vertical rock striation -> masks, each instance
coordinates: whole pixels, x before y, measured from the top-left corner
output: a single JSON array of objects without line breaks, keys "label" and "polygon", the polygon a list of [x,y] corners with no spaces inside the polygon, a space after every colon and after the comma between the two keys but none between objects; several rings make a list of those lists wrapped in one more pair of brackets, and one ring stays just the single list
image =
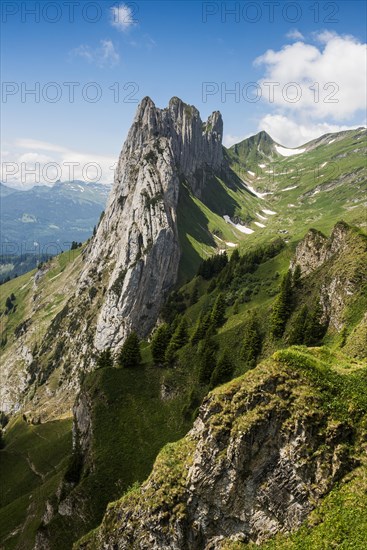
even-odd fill
[{"label": "vertical rock striation", "polygon": [[98,317],[94,341],[96,349],[118,346],[130,330],[134,329],[142,336],[146,336],[155,323],[165,294],[176,281],[180,256],[176,212],[181,181],[188,184],[196,196],[200,195],[209,175],[220,172],[223,161],[222,150],[222,137],[223,125],[220,113],[214,112],[204,125],[196,108],[185,104],[179,98],[172,98],[167,109],[157,109],[150,98],[145,98],[141,103],[119,158],[114,185],[105,214],[88,251],[85,268],[82,274],[79,292],[90,286],[96,275],[103,279],[108,278],[107,289]]}]

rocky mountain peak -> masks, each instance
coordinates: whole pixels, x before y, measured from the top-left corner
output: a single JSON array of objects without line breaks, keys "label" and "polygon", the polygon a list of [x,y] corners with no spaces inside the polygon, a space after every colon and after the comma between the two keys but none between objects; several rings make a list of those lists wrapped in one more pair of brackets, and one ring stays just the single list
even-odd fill
[{"label": "rocky mountain peak", "polygon": [[108,278],[108,287],[98,319],[94,341],[98,349],[119,345],[130,330],[135,329],[144,337],[154,325],[166,293],[176,283],[180,256],[176,212],[181,183],[187,184],[196,196],[200,196],[210,176],[221,173],[223,162],[222,142],[223,124],[220,112],[214,112],[204,125],[197,109],[176,97],[171,99],[166,109],[157,108],[150,98],[146,97],[141,102],[121,153],[116,170],[114,186],[104,217],[86,257],[86,267],[81,278],[80,293],[93,284],[96,274],[101,278]]}]

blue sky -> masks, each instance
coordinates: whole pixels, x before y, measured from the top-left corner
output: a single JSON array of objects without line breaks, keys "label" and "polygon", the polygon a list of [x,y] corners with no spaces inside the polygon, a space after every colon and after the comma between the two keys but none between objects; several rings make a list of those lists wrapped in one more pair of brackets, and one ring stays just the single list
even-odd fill
[{"label": "blue sky", "polygon": [[[112,172],[109,168],[117,157],[137,107],[137,102],[148,94],[158,106],[165,107],[172,95],[198,107],[204,119],[214,110],[221,110],[224,120],[225,143],[229,145],[264,128],[274,137],[288,147],[294,147],[326,132],[365,124],[365,47],[366,5],[364,1],[310,2],[246,2],[108,2],[92,2],[79,0],[79,2],[2,2],[2,104],[2,162],[31,163],[96,161],[103,166],[103,181],[112,180]],[[8,182],[19,179],[19,173],[7,174]],[[70,87],[74,87],[74,102],[70,102]],[[37,99],[26,90],[37,89]],[[254,91],[262,96],[255,102]],[[96,93],[102,97],[93,103]],[[235,89],[235,94],[225,93]]]}]

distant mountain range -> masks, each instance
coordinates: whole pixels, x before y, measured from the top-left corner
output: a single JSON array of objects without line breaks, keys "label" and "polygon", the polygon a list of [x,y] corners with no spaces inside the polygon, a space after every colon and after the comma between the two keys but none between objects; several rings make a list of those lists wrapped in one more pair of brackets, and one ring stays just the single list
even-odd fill
[{"label": "distant mountain range", "polygon": [[12,188],[0,183],[0,242],[1,246],[0,257],[0,280],[15,274],[19,275],[36,266],[39,261],[47,255],[54,255],[70,248],[72,241],[83,242],[91,236],[106,203],[111,186],[93,183],[87,183],[80,181],[58,183],[51,187],[43,186],[36,186],[29,190],[23,191]]},{"label": "distant mountain range", "polygon": [[79,181],[56,183],[53,187],[43,186],[36,186],[26,191],[19,191],[0,183],[1,215],[1,243],[38,243],[41,247],[51,242],[56,243],[63,249],[68,248],[68,241],[76,240],[83,241],[89,237],[106,203],[110,189],[110,185],[90,184]]}]

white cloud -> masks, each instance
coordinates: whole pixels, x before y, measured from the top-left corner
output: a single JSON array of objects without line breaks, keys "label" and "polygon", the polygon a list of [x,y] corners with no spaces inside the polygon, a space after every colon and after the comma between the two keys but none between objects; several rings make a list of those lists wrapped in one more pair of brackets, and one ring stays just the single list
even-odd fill
[{"label": "white cloud", "polygon": [[88,45],[81,45],[70,52],[75,57],[80,57],[85,60],[89,63],[94,64],[101,68],[110,67],[112,68],[118,64],[120,60],[120,57],[112,41],[108,39],[104,40],[101,40],[98,48],[92,48]]},{"label": "white cloud", "polygon": [[45,151],[51,151],[55,152],[64,153],[68,151],[68,149],[64,147],[46,142],[30,139],[16,139],[15,145],[20,148],[27,149],[39,149]]},{"label": "white cloud", "polygon": [[125,4],[120,4],[122,5],[116,6],[111,8],[111,25],[119,30],[124,32],[136,23],[136,21],[133,16],[133,12],[129,6]]},{"label": "white cloud", "polygon": [[303,34],[297,29],[291,29],[286,35],[287,38],[294,40],[303,40],[304,38]]},{"label": "white cloud", "polygon": [[19,156],[18,158],[18,162],[23,163],[31,164],[38,163],[44,164],[48,163],[53,162],[53,158],[49,156],[42,154],[41,154],[33,152],[29,153],[25,153]]},{"label": "white cloud", "polygon": [[[316,120],[322,120],[328,117],[336,122],[344,121],[365,109],[367,99],[366,94],[367,82],[365,69],[366,63],[366,45],[359,42],[352,36],[342,36],[329,32],[322,32],[314,37],[322,44],[320,48],[314,45],[298,42],[283,46],[279,51],[269,50],[255,60],[255,65],[265,67],[265,74],[259,83],[262,87],[264,97],[269,104],[282,109],[283,113],[301,113]],[[266,82],[280,83],[274,87],[274,98],[271,102]],[[289,83],[295,83],[297,87]]]},{"label": "white cloud", "polygon": [[79,180],[88,182],[111,183],[114,177],[114,171],[116,164],[116,160],[113,156],[96,155],[89,153],[71,150],[66,147],[46,142],[30,139],[17,139],[12,146],[12,151],[8,152],[6,160],[2,162],[0,176],[2,182],[19,187],[27,188],[37,185],[47,184],[52,185],[58,178],[62,181]]},{"label": "white cloud", "polygon": [[326,122],[304,123],[300,123],[295,120],[282,115],[276,115],[268,114],[261,119],[258,126],[258,130],[264,130],[277,142],[287,147],[297,147],[306,143],[324,134],[336,132],[351,129],[353,126],[330,124]]}]

